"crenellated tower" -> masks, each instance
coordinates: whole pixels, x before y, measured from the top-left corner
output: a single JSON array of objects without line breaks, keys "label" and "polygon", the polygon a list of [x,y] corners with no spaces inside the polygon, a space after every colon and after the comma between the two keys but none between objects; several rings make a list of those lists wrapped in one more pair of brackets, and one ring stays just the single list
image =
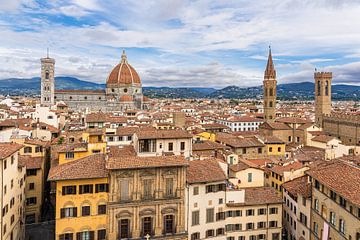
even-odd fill
[{"label": "crenellated tower", "polygon": [[54,91],[55,86],[54,73],[55,59],[51,58],[50,59],[48,53],[46,58],[41,58],[41,105],[44,106],[53,106],[54,104]]},{"label": "crenellated tower", "polygon": [[317,126],[322,128],[323,126],[323,116],[331,114],[331,90],[332,76],[332,72],[315,72],[314,74],[315,86],[315,122]]},{"label": "crenellated tower", "polygon": [[276,77],[276,72],[272,58],[271,48],[269,46],[269,52],[267,64],[266,69],[264,75],[263,87],[264,89],[264,98],[263,102],[264,112],[264,120],[268,122],[274,121],[274,120],[276,116],[276,88],[277,84]]}]

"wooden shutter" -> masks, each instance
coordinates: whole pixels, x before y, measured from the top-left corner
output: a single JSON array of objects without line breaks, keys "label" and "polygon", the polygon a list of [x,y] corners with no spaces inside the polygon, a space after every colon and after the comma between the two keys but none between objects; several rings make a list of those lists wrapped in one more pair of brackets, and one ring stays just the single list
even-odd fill
[{"label": "wooden shutter", "polygon": [[79,188],[79,194],[82,194],[83,192],[83,185],[80,185]]},{"label": "wooden shutter", "polygon": [[90,185],[89,188],[89,192],[92,193],[93,193],[93,185]]},{"label": "wooden shutter", "polygon": [[65,193],[66,189],[64,185],[62,188],[62,195],[66,195],[66,191]]},{"label": "wooden shutter", "polygon": [[105,188],[106,192],[109,192],[109,184],[105,184]]},{"label": "wooden shutter", "polygon": [[99,191],[99,185],[101,184],[96,184],[95,187],[95,193],[98,193]]},{"label": "wooden shutter", "polygon": [[64,218],[65,216],[65,210],[66,209],[62,208],[60,210],[60,218]]},{"label": "wooden shutter", "polygon": [[90,240],[94,240],[94,231],[90,231]]},{"label": "wooden shutter", "polygon": [[81,234],[82,233],[78,232],[76,234],[76,240],[81,240]]},{"label": "wooden shutter", "polygon": [[74,217],[77,217],[77,208],[75,207],[74,206],[73,211]]}]

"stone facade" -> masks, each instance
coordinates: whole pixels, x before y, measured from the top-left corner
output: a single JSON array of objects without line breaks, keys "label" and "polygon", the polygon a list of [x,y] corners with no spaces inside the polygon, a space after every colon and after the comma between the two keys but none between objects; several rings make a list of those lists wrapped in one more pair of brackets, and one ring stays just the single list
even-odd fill
[{"label": "stone facade", "polygon": [[111,187],[109,195],[109,221],[108,238],[111,239],[129,238],[134,239],[142,239],[147,235],[157,238],[166,239],[187,239],[185,224],[185,192],[186,170],[186,166],[179,166],[177,167],[163,167],[147,169],[124,169],[112,170],[110,173],[110,183]]},{"label": "stone facade", "polygon": [[54,91],[55,87],[54,76],[55,60],[47,56],[46,58],[42,58],[41,61],[41,105],[46,106],[50,106],[54,105]]},{"label": "stone facade", "polygon": [[315,121],[317,126],[322,127],[323,127],[323,115],[327,115],[331,113],[331,91],[332,73],[330,72],[316,72],[314,73],[315,85]]}]

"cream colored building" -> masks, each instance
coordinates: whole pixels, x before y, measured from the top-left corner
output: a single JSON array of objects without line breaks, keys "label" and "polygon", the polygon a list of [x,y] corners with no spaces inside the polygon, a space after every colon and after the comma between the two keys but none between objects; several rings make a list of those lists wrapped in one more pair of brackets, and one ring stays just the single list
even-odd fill
[{"label": "cream colored building", "polygon": [[360,187],[360,170],[358,166],[339,160],[331,161],[320,164],[315,168],[308,171],[307,173],[310,177],[312,188],[311,221],[311,240],[324,239],[334,239],[338,240],[351,239],[360,239],[360,201],[359,197]]},{"label": "cream colored building", "polygon": [[239,160],[238,164],[230,165],[229,168],[229,182],[230,182],[235,186],[240,189],[242,188],[255,187],[260,187],[264,186],[265,182],[264,172],[263,170],[256,167],[249,161],[243,160]]},{"label": "cream colored building", "polygon": [[226,176],[217,159],[210,159],[208,160],[194,160],[189,162],[189,167],[187,173],[187,186],[186,197],[187,201],[186,208],[186,222],[189,239],[193,240],[200,239],[205,239],[209,238],[218,240],[226,238],[225,231],[225,204]]},{"label": "cream colored building", "polygon": [[188,159],[191,155],[192,151],[192,135],[184,130],[144,130],[138,132],[134,134],[134,146],[135,150],[139,156],[151,156],[174,155],[181,155]]},{"label": "cream colored building", "polygon": [[0,200],[2,212],[0,216],[1,220],[0,225],[0,239],[5,240],[24,239],[24,219],[25,187],[25,168],[19,164],[19,151],[22,147],[22,145],[14,143],[0,143],[0,161],[1,165],[0,176],[1,174],[0,182],[1,186],[0,193]]},{"label": "cream colored building", "polygon": [[303,240],[310,239],[310,228],[311,206],[311,185],[308,180],[308,176],[303,176],[287,182],[283,184],[283,224],[288,240]]}]

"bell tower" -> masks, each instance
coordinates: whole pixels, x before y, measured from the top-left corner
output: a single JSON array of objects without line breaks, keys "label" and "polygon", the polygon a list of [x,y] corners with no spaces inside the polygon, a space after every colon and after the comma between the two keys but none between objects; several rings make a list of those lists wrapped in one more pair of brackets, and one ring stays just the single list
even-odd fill
[{"label": "bell tower", "polygon": [[332,72],[315,72],[314,74],[315,86],[315,122],[317,126],[322,128],[323,126],[323,116],[331,114],[331,90],[332,76]]},{"label": "bell tower", "polygon": [[55,86],[54,73],[55,59],[51,58],[49,58],[49,55],[47,51],[47,57],[45,58],[41,58],[41,105],[44,106],[53,106],[54,104],[54,90]]},{"label": "bell tower", "polygon": [[267,122],[271,122],[275,120],[276,114],[276,94],[277,96],[276,89],[277,84],[276,77],[276,73],[272,58],[272,55],[270,45],[269,47],[269,52],[267,64],[266,69],[264,75],[264,79],[263,83],[264,93],[263,105],[264,111],[264,120]]}]

